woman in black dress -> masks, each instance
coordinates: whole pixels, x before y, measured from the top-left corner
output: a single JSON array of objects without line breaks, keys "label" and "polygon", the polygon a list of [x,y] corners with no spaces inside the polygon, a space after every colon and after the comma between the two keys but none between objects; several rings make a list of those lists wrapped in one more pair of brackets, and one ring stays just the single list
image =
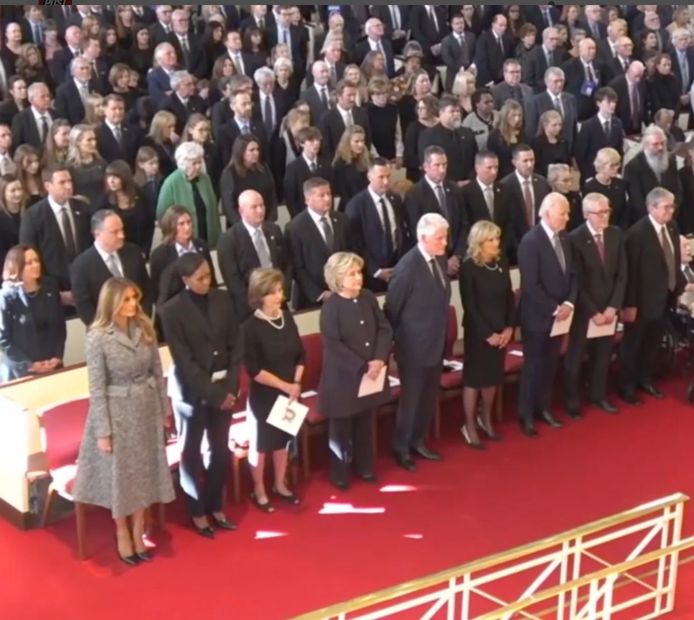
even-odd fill
[{"label": "woman in black dress", "polygon": [[[616,225],[625,230],[641,216],[631,214],[628,206],[627,183],[619,176],[622,158],[616,149],[608,147],[599,150],[594,161],[594,165],[596,172],[595,176],[586,180],[583,184],[581,190],[583,196],[593,193],[600,193],[608,198],[612,212],[610,223]],[[682,204],[690,204],[683,200]],[[694,191],[691,196],[694,198]]]},{"label": "woman in black dress", "polygon": [[403,163],[406,170],[406,178],[414,183],[418,182],[422,176],[422,171],[418,151],[418,142],[421,132],[428,128],[435,126],[438,122],[438,101],[434,95],[426,95],[416,105],[417,120],[410,123],[405,132],[404,139],[404,144]]},{"label": "woman in black dress", "polygon": [[61,366],[66,336],[66,326],[57,283],[47,278],[42,278],[41,263],[37,252],[28,245],[17,245],[10,249],[4,261],[2,289],[0,293],[0,348],[3,352],[0,368],[0,381],[6,381],[32,374],[45,374]]},{"label": "woman in black dress", "polygon": [[411,79],[409,92],[402,97],[398,104],[400,117],[400,121],[402,132],[406,133],[410,124],[416,121],[418,117],[417,110],[418,103],[425,97],[430,95],[432,86],[428,73],[421,68]]},{"label": "woman in black dress", "polygon": [[[466,422],[461,431],[468,445],[480,449],[484,448],[477,431],[478,426],[490,439],[499,439],[492,427],[491,414],[498,387],[503,381],[505,350],[513,335],[514,315],[514,301],[508,266],[501,256],[500,245],[501,229],[492,222],[481,220],[473,225],[468,236],[467,258],[462,263],[459,283],[463,309],[464,347],[463,400]],[[482,416],[476,418],[478,399],[480,393],[482,398]]]},{"label": "woman in black dress", "polygon": [[67,163],[72,177],[74,196],[83,196],[88,202],[91,212],[95,211],[103,191],[104,175],[106,164],[99,152],[95,131],[92,125],[78,124],[71,129]]},{"label": "woman in black dress", "polygon": [[517,101],[510,99],[503,104],[500,110],[496,126],[489,134],[487,144],[487,149],[497,154],[499,162],[499,170],[498,177],[502,178],[513,172],[512,155],[513,150],[518,144],[526,142],[523,130],[523,108]]},{"label": "woman in black dress", "polygon": [[659,110],[663,108],[673,110],[678,114],[680,110],[680,103],[681,89],[677,78],[672,72],[672,60],[669,54],[665,53],[660,53],[654,59],[655,72],[646,81],[646,101],[650,119]]},{"label": "woman in black dress", "polygon": [[[330,477],[334,485],[343,490],[349,486],[350,466],[353,463],[357,474],[365,481],[375,481],[372,427],[376,408],[390,398],[389,382],[385,375],[392,343],[392,330],[373,293],[362,287],[364,261],[354,253],[338,252],[329,257],[324,269],[326,282],[332,294],[323,304],[320,317],[320,327],[323,344],[323,360],[319,389],[319,409],[329,420]],[[374,394],[358,397],[360,386],[365,375],[374,382],[382,372],[384,378],[383,387]]]},{"label": "woman in black dress", "polygon": [[568,143],[562,135],[563,121],[561,114],[554,110],[548,110],[541,115],[538,122],[538,134],[531,141],[531,145],[535,153],[535,171],[546,178],[548,166],[556,163],[571,164],[571,155]]},{"label": "woman in black dress", "polygon": [[230,161],[221,174],[220,185],[220,194],[223,210],[227,218],[228,226],[232,225],[240,220],[237,209],[238,205],[238,198],[242,192],[248,189],[253,189],[263,196],[266,209],[266,219],[273,222],[277,220],[277,210],[278,204],[274,178],[268,167],[261,160],[261,149],[258,139],[251,134],[239,136],[234,142]]},{"label": "woman in black dress", "polygon": [[143,140],[143,146],[149,146],[155,150],[159,158],[160,170],[164,178],[176,169],[175,153],[176,146],[180,139],[176,131],[176,118],[174,114],[165,110],[159,110],[154,116],[151,121],[149,132]]},{"label": "woman in black dress", "polygon": [[364,129],[358,125],[354,125],[345,129],[336,149],[333,165],[334,195],[340,199],[338,207],[340,211],[344,211],[350,199],[368,186],[367,172],[369,163],[369,155],[366,143],[366,135]]},{"label": "woman in black dress", "polygon": [[694,144],[689,143],[684,158],[685,164],[678,172],[682,188],[682,197],[677,214],[677,220],[681,235],[691,235],[694,231]]},{"label": "woman in black dress", "polygon": [[289,446],[293,436],[265,422],[279,395],[286,395],[290,402],[300,399],[302,378],[304,371],[304,349],[295,323],[290,312],[283,309],[284,295],[284,276],[280,271],[268,268],[259,268],[252,272],[249,282],[248,294],[249,306],[256,311],[243,323],[243,345],[246,370],[251,380],[248,399],[249,421],[255,429],[251,434],[251,452],[257,452],[257,462],[252,468],[254,488],[251,498],[254,504],[263,512],[272,512],[274,508],[268,497],[264,482],[265,457],[271,452],[274,471],[273,496],[292,505],[300,504],[300,500],[286,485]]},{"label": "woman in black dress", "polygon": [[548,169],[547,180],[553,192],[559,193],[566,198],[570,206],[569,221],[566,228],[567,232],[573,230],[584,223],[582,199],[580,192],[573,189],[574,185],[574,176],[570,167],[565,164],[551,164]]},{"label": "woman in black dress", "polygon": [[10,249],[19,243],[19,231],[21,216],[27,202],[25,191],[20,180],[14,175],[7,174],[0,177],[0,264],[4,264],[5,256]]}]

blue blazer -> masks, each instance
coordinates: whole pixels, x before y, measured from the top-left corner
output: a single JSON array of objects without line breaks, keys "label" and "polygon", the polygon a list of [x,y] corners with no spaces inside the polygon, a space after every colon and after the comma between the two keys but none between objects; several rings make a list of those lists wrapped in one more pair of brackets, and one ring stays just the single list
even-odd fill
[{"label": "blue blazer", "polygon": [[163,68],[159,67],[150,70],[146,77],[147,81],[147,85],[150,97],[155,106],[156,109],[158,109],[166,96],[171,89],[169,76]]},{"label": "blue blazer", "polygon": [[541,332],[550,332],[553,323],[556,307],[566,301],[575,304],[577,295],[577,284],[570,243],[565,231],[559,233],[566,264],[566,272],[562,270],[553,246],[541,224],[537,224],[522,239],[518,249],[518,262],[522,283],[520,309],[522,330]]},{"label": "blue blazer", "polygon": [[3,353],[0,363],[0,381],[7,381],[29,375],[29,367],[33,362],[56,357],[62,359],[66,336],[66,326],[57,283],[49,278],[44,278],[36,295],[48,311],[49,323],[39,329],[32,314],[27,296],[22,286],[5,282],[0,290],[0,347]]}]

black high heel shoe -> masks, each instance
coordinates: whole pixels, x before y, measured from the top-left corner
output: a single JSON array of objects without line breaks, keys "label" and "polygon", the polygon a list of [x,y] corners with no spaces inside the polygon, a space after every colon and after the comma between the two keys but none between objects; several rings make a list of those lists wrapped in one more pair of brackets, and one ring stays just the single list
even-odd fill
[{"label": "black high heel shoe", "polygon": [[255,493],[251,493],[250,498],[253,503],[257,508],[263,512],[270,513],[274,512],[275,509],[273,505],[268,501],[264,503],[261,503]]},{"label": "black high heel shoe", "polygon": [[484,450],[486,446],[479,441],[473,442],[469,434],[468,430],[466,426],[461,426],[461,433],[466,443],[471,447],[478,450]]},{"label": "black high heel shoe", "polygon": [[501,439],[500,435],[486,427],[486,425],[484,424],[480,415],[476,415],[476,421],[478,428],[482,430],[488,438],[494,441],[498,441]]},{"label": "black high heel shoe", "polygon": [[206,526],[200,527],[192,520],[192,525],[197,534],[203,537],[211,539],[215,538],[214,537],[214,532],[213,528],[208,525]]},{"label": "black high heel shoe", "polygon": [[237,525],[232,521],[228,520],[226,516],[218,517],[213,514],[212,517],[215,523],[219,528],[230,531],[233,531],[237,529]]},{"label": "black high heel shoe", "polygon": [[[116,552],[118,557],[121,561],[129,566],[133,566],[137,565],[139,560],[138,555],[134,553],[128,556],[121,555],[120,551],[116,547]],[[114,540],[117,545],[117,535],[114,535]]]},{"label": "black high heel shoe", "polygon": [[285,502],[291,505],[299,505],[302,501],[295,494],[291,493],[288,495],[281,493],[274,487],[272,490],[273,495]]}]

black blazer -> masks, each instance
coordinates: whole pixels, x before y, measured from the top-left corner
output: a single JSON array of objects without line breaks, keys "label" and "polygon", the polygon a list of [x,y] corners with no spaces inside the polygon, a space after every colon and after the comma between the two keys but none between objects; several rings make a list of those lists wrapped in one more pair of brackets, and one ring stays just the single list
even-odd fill
[{"label": "black blazer", "polygon": [[447,69],[446,74],[445,88],[446,92],[451,92],[455,77],[461,68],[467,69],[475,58],[476,38],[475,34],[469,31],[465,31],[464,36],[463,45],[459,44],[457,38],[453,33],[449,34],[442,40],[441,57]]},{"label": "black blazer", "polygon": [[187,39],[189,50],[189,57],[187,65],[184,61],[184,57],[178,37],[174,32],[170,32],[167,36],[165,40],[169,42],[175,49],[180,66],[199,79],[207,78],[208,61],[205,48],[199,36],[191,33],[187,33]]},{"label": "black blazer", "polygon": [[0,209],[0,265],[4,265],[4,261],[7,253],[13,246],[19,244],[19,221],[7,211]]},{"label": "black blazer", "polygon": [[473,131],[466,127],[460,127],[454,130],[450,130],[438,123],[433,127],[423,130],[419,137],[418,145],[419,161],[423,164],[426,147],[434,145],[443,148],[447,156],[447,179],[451,181],[467,180],[472,178],[474,171],[474,160],[478,150],[477,141]]},{"label": "black blazer", "polygon": [[623,146],[625,135],[621,120],[615,114],[610,121],[610,135],[606,135],[599,117],[596,115],[582,123],[574,145],[574,153],[583,181],[595,175],[594,161],[597,154],[600,149],[608,147],[615,148],[623,158]]},{"label": "black blazer", "polygon": [[108,163],[118,160],[125,160],[129,165],[134,166],[137,151],[142,142],[143,137],[139,128],[129,125],[125,123],[121,123],[121,141],[119,144],[108,125],[104,122],[96,126],[95,131],[99,152],[104,160]]},{"label": "black blazer", "polygon": [[48,64],[49,70],[55,84],[62,84],[66,79],[70,77],[70,65],[75,56],[67,45],[55,51],[52,59]]},{"label": "black blazer", "polygon": [[[545,73],[548,67],[547,59],[541,42],[533,49],[529,53],[523,67],[523,82],[532,87],[535,93],[543,92],[546,88],[544,77]],[[553,52],[553,56],[554,66],[560,66],[566,59],[566,51],[558,47]],[[541,37],[541,30],[539,33]]]},{"label": "black blazer", "polygon": [[[75,306],[80,319],[88,326],[94,321],[100,291],[102,286],[112,275],[93,244],[92,247],[83,252],[71,265],[70,273]],[[135,283],[140,289],[142,293],[141,305],[146,315],[151,316],[153,302],[151,285],[145,262],[139,247],[133,244],[126,242],[118,252],[122,267],[124,277]]]},{"label": "black blazer", "polygon": [[[332,160],[336,149],[340,139],[345,130],[345,126],[340,113],[335,107],[324,114],[319,123],[319,127],[323,136],[321,151],[322,154]],[[365,108],[354,106],[352,109],[352,117],[355,125],[361,126],[365,130],[367,147],[371,147],[371,134],[367,112]]]},{"label": "black blazer", "polygon": [[673,297],[668,289],[668,281],[667,268],[660,240],[650,218],[646,215],[633,225],[626,234],[626,254],[629,274],[624,302],[624,307],[635,307],[637,311],[636,321],[661,319],[667,306],[681,294],[686,284],[685,278],[680,268],[681,262],[679,231],[674,221],[666,225],[674,253],[676,278],[676,286]]},{"label": "black blazer", "polygon": [[603,264],[592,235],[585,223],[574,230],[569,235],[576,272],[578,290],[575,320],[579,320],[585,324],[593,316],[609,307],[619,310],[622,307],[627,283],[627,265],[623,232],[615,226],[609,226],[603,233],[603,241],[605,249],[605,260]]},{"label": "black blazer", "polygon": [[[444,181],[448,214],[449,231],[448,256],[456,255],[462,258],[466,253],[469,224],[460,190],[452,182]],[[406,193],[404,202],[405,214],[410,237],[414,243],[416,239],[416,228],[421,216],[427,213],[437,213],[446,217],[442,211],[437,197],[427,180],[425,176]]]},{"label": "black blazer", "polygon": [[395,227],[392,252],[387,251],[384,228],[378,213],[381,208],[375,205],[368,189],[360,192],[353,197],[346,206],[345,212],[350,224],[350,239],[354,251],[364,259],[366,272],[367,286],[377,283],[386,284],[381,280],[375,280],[374,276],[377,271],[383,268],[392,268],[408,248],[408,243],[403,224],[404,214],[404,207],[400,197],[390,192],[385,195],[390,204],[395,221],[390,223],[391,230]]},{"label": "black blazer", "polygon": [[[330,109],[323,103],[317,86],[314,83],[313,85],[303,90],[301,94],[301,100],[306,102],[308,104],[310,112],[312,125],[318,126],[322,119],[324,114]],[[331,99],[331,89],[329,85],[325,85],[328,90],[327,96],[329,104]]]},{"label": "black blazer", "polygon": [[523,330],[549,333],[553,324],[556,307],[566,301],[575,304],[577,293],[577,285],[570,243],[565,231],[559,233],[567,270],[563,272],[551,241],[541,224],[536,224],[523,238],[518,248],[518,263],[522,280],[520,310],[520,324]]},{"label": "black blazer", "polygon": [[677,79],[678,85],[681,93],[684,92],[688,94],[694,78],[694,51],[689,46],[685,53],[686,60],[688,67],[689,78],[687,83],[683,85],[682,82],[682,78],[678,52],[674,48],[669,52],[672,59],[672,73]]},{"label": "black blazer", "polygon": [[[585,80],[585,73],[583,64],[580,58],[575,58],[566,61],[562,67],[565,73],[566,79],[565,90],[576,98],[578,121],[583,121],[594,115],[595,111],[595,92],[589,96],[581,93]],[[604,69],[601,63],[597,59],[592,61],[592,66],[597,82],[595,90],[606,84],[606,78]]]},{"label": "black blazer", "polygon": [[[14,100],[15,99],[10,98],[9,100],[0,103],[0,123],[10,125],[8,126],[12,127],[14,117],[18,114],[20,110]],[[0,57],[0,63],[2,60]]]},{"label": "black blazer", "polygon": [[[150,288],[152,292],[151,299],[158,305],[165,302],[173,296],[173,291],[181,290],[175,280],[179,280],[178,276],[174,273],[171,267],[179,257],[174,243],[163,243],[153,250],[150,257]],[[212,286],[216,288],[217,284],[209,249],[207,243],[201,239],[193,239],[192,243],[197,252],[204,256],[211,268]]]},{"label": "black blazer", "polygon": [[[207,296],[208,316],[204,316],[187,291],[183,291],[163,305],[159,311],[166,339],[170,349],[174,367],[169,376],[169,393],[174,400],[181,400],[192,405],[220,406],[228,394],[237,395],[239,391],[239,383],[242,355],[238,320],[235,316],[230,298],[226,292],[212,289]],[[226,378],[212,381],[212,373],[227,370]]]},{"label": "black blazer", "polygon": [[[67,291],[71,289],[70,276],[70,264],[75,257],[69,257],[64,242],[59,225],[46,197],[27,209],[22,214],[19,233],[19,242],[37,248],[42,260],[43,272],[57,281],[61,291]],[[78,255],[89,247],[92,241],[90,229],[90,218],[86,205],[78,200],[70,200],[73,222]]]},{"label": "black blazer", "polygon": [[165,96],[159,104],[159,110],[165,110],[173,113],[176,118],[176,131],[178,135],[181,135],[190,115],[194,113],[199,113],[205,115],[207,108],[205,101],[197,95],[192,95],[185,106],[173,91],[172,94]]},{"label": "black blazer", "polygon": [[309,178],[315,176],[320,177],[328,181],[332,184],[332,167],[326,159],[318,158],[316,165],[316,171],[312,173],[303,156],[299,156],[286,167],[283,186],[284,194],[284,200],[291,217],[295,217],[302,212],[305,206],[305,202],[303,190],[303,183]]},{"label": "black blazer", "polygon": [[[31,105],[15,115],[12,121],[12,139],[13,149],[22,144],[28,144],[41,151],[43,147],[43,143],[40,137],[39,129],[35,120]],[[48,110],[45,114],[54,119],[55,115],[52,110]]]},{"label": "black blazer", "polygon": [[[232,118],[221,128],[219,138],[215,140],[219,145],[221,158],[225,166],[230,162],[233,145],[237,137],[241,136],[241,130],[236,120]],[[268,138],[264,127],[261,121],[256,118],[251,118],[249,123],[250,129],[250,133],[258,139],[261,150],[261,157],[263,161],[267,161],[268,157]]]},{"label": "black blazer", "polygon": [[334,246],[331,252],[328,248],[321,233],[306,209],[287,224],[286,235],[290,258],[297,287],[298,296],[296,305],[296,309],[310,308],[319,305],[317,301],[321,294],[327,290],[323,272],[324,266],[331,254],[338,251],[348,251],[350,247],[349,234],[349,224],[345,215],[338,212],[331,212],[329,216],[332,226],[334,238]]},{"label": "black blazer", "polygon": [[49,278],[43,278],[35,299],[47,312],[48,324],[39,329],[36,324],[26,294],[21,286],[9,285],[5,284],[0,291],[0,344],[3,354],[0,364],[0,381],[7,381],[27,375],[29,366],[36,361],[63,357],[66,334],[66,326],[57,283]]},{"label": "black blazer", "polygon": [[[562,134],[567,141],[570,149],[573,147],[577,129],[577,106],[575,96],[565,91],[561,93],[560,98],[564,111],[564,118]],[[549,93],[545,91],[538,94],[532,99],[531,106],[531,113],[526,120],[525,125],[526,134],[530,136],[538,135],[539,117],[546,111],[555,109],[552,98]]]},{"label": "black blazer", "polygon": [[[394,331],[394,351],[398,364],[408,364],[421,367],[433,367],[441,364],[445,349],[451,288],[448,277],[445,257],[436,257],[439,274],[436,278],[417,245],[406,253],[396,266],[386,294],[384,311]],[[443,278],[444,286],[439,278]]]},{"label": "black blazer", "polygon": [[[253,312],[248,304],[248,286],[250,277],[253,270],[261,266],[254,243],[244,224],[241,220],[220,236],[217,247],[219,265],[224,282],[232,298],[236,315],[242,322]],[[272,222],[264,222],[261,227],[269,250],[273,268],[277,269],[285,275],[285,295],[288,299],[291,289],[291,280],[288,257],[282,232],[278,225]]]},{"label": "black blazer", "polygon": [[449,33],[448,26],[448,17],[446,9],[442,6],[437,5],[434,8],[436,14],[438,29],[431,19],[424,5],[412,5],[410,11],[409,20],[411,32],[411,38],[421,44],[425,58],[429,62],[437,61],[437,57],[433,56],[430,49],[433,45],[440,43],[445,35]]},{"label": "black blazer", "polygon": [[477,41],[474,61],[477,67],[477,83],[478,87],[484,86],[491,82],[497,83],[503,80],[503,65],[506,59],[513,57],[515,49],[513,39],[507,32],[502,36],[503,54],[498,44],[496,37],[491,31],[485,31],[480,36]]},{"label": "black blazer", "polygon": [[[64,118],[73,126],[83,122],[85,117],[85,109],[76,85],[72,77],[68,77],[65,81],[58,86],[55,93],[54,107],[57,118]],[[95,90],[93,82],[89,81],[89,91],[92,92]]]},{"label": "black blazer", "polygon": [[[295,72],[302,76],[305,74],[308,51],[309,39],[308,30],[304,25],[300,26],[290,25],[289,33],[291,52]],[[278,30],[276,24],[274,27],[266,22],[267,28],[267,42],[270,50],[278,44]]]},{"label": "black blazer", "polygon": [[675,196],[675,205],[681,205],[682,190],[675,157],[671,154],[668,168],[659,180],[648,164],[644,153],[640,152],[630,160],[624,168],[623,178],[627,183],[631,216],[630,221],[634,223],[647,213],[646,204],[646,196],[654,187],[662,187],[672,192]]},{"label": "black blazer", "polygon": [[469,225],[471,226],[478,221],[483,220],[491,220],[501,228],[502,234],[502,248],[507,235],[511,234],[510,223],[510,215],[509,208],[512,206],[506,190],[498,180],[493,183],[494,199],[494,212],[492,217],[490,213],[482,190],[476,179],[474,179],[468,184],[461,191]]},{"label": "black blazer", "polygon": [[639,113],[635,120],[632,112],[626,75],[622,74],[610,81],[608,85],[616,91],[617,95],[617,105],[615,111],[615,115],[619,117],[622,122],[624,130],[627,135],[631,135],[640,134],[643,122],[648,122],[648,109],[645,80],[646,79],[642,79],[637,86],[637,90],[639,98]]},{"label": "black blazer", "polygon": [[[385,57],[386,63],[386,73],[389,78],[394,77],[395,71],[393,47],[391,41],[385,36],[381,39],[381,43]],[[361,65],[367,54],[371,51],[371,47],[367,37],[356,44],[354,48],[355,60],[357,64]]]}]

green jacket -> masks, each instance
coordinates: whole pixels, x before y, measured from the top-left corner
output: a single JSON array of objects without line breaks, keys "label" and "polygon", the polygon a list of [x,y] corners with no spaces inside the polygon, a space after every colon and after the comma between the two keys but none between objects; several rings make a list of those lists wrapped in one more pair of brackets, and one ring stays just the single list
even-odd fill
[{"label": "green jacket", "polygon": [[[176,170],[165,179],[160,190],[156,214],[158,220],[169,206],[180,205],[187,209],[191,216],[193,224],[195,237],[199,237],[198,224],[191,183],[187,180],[182,170]],[[198,189],[207,207],[206,213],[207,225],[207,241],[211,250],[216,248],[217,243],[220,232],[220,218],[218,208],[218,202],[209,176],[204,173],[199,174]]]}]

